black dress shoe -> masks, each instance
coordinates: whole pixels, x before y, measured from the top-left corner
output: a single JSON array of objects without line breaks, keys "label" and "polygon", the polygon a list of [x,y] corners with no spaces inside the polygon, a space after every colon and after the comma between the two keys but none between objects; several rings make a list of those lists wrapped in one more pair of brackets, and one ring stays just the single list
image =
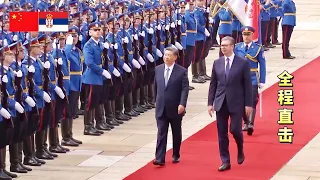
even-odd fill
[{"label": "black dress shoe", "polygon": [[79,144],[75,142],[70,139],[67,141],[62,139],[61,144],[64,146],[68,146],[75,147],[79,146]]},{"label": "black dress shoe", "polygon": [[174,163],[179,163],[180,162],[180,158],[174,157],[172,159],[173,164]]},{"label": "black dress shoe", "polygon": [[91,128],[88,129],[85,129],[84,131],[84,135],[96,136],[100,136],[102,134],[100,133],[95,129]]},{"label": "black dress shoe", "polygon": [[137,107],[134,108],[135,111],[139,113],[144,113],[145,111],[141,109],[141,108],[137,106]]},{"label": "black dress shoe", "polygon": [[42,164],[46,164],[46,162],[45,161],[40,159],[35,156],[34,155],[33,159],[38,162]]},{"label": "black dress shoe", "polygon": [[46,148],[43,150],[49,155],[53,157],[58,157],[58,155],[51,152]]},{"label": "black dress shoe", "polygon": [[283,43],[277,42],[271,44],[275,45],[281,45]]},{"label": "black dress shoe", "polygon": [[95,128],[98,130],[104,131],[108,131],[112,129],[106,126],[102,123],[101,124],[97,124]]},{"label": "black dress shoe", "polygon": [[202,77],[201,75],[201,78],[207,81],[211,80],[211,77],[207,75],[203,75]]},{"label": "black dress shoe", "polygon": [[[20,162],[19,165],[24,169],[28,171],[32,171],[32,169],[26,166]],[[41,165],[41,164],[40,163],[40,165]]]},{"label": "black dress shoe", "polygon": [[239,152],[238,155],[237,160],[238,164],[242,164],[244,162],[245,158],[243,151]]},{"label": "black dress shoe", "polygon": [[254,130],[252,125],[248,125],[247,134],[247,135],[252,136],[252,135],[254,131]]},{"label": "black dress shoe", "polygon": [[27,173],[28,171],[20,166],[20,164],[19,164],[12,166],[11,164],[10,169],[11,172],[20,173]]},{"label": "black dress shoe", "polygon": [[189,86],[189,90],[191,90],[196,89],[192,86]]},{"label": "black dress shoe", "polygon": [[92,127],[95,131],[101,134],[104,134],[104,131],[99,130],[94,127]]},{"label": "black dress shoe", "polygon": [[5,170],[0,170],[0,179],[3,180],[12,180],[12,177],[7,175],[4,171]]},{"label": "black dress shoe", "polygon": [[18,176],[16,174],[9,172],[4,169],[3,171],[4,173],[12,178],[17,178]]},{"label": "black dress shoe", "polygon": [[35,156],[39,159],[49,160],[53,160],[54,158],[48,154],[43,151],[45,150],[40,150],[42,151],[36,151]]},{"label": "black dress shoe", "polygon": [[123,121],[125,120],[121,120],[116,118],[113,120],[119,124],[119,125],[125,123]]},{"label": "black dress shoe", "polygon": [[219,167],[218,171],[222,172],[223,171],[230,170],[231,168],[231,164],[229,163],[224,163]]},{"label": "black dress shoe", "polygon": [[153,164],[159,166],[164,166],[166,164],[164,162],[160,162],[160,161],[155,160],[154,159]]},{"label": "black dress shoe", "polygon": [[79,140],[73,138],[73,137],[69,138],[76,143],[79,144],[83,144],[83,142]]},{"label": "black dress shoe", "polygon": [[65,153],[70,151],[70,149],[62,146],[61,145],[59,142],[57,145],[58,149],[65,152]]},{"label": "black dress shoe", "polygon": [[32,158],[24,158],[23,164],[25,165],[34,166],[41,166],[41,163]]},{"label": "black dress shoe", "polygon": [[192,79],[192,83],[205,83],[206,81],[204,79],[197,77],[193,77]]},{"label": "black dress shoe", "polygon": [[283,57],[283,59],[295,59],[295,57],[293,56],[289,56],[287,57]]},{"label": "black dress shoe", "polygon": [[129,111],[131,112],[125,112],[124,114],[128,116],[135,117],[137,117],[139,115],[134,113],[135,112]]},{"label": "black dress shoe", "polygon": [[109,118],[109,116],[106,120],[106,123],[110,126],[114,126],[112,127],[116,126],[119,126],[119,122],[118,124],[115,120],[115,118]]}]

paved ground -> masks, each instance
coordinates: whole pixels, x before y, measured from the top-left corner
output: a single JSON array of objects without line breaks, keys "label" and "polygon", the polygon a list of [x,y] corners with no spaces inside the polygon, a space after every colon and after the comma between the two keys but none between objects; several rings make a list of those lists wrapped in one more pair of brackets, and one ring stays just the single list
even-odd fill
[{"label": "paved ground", "polygon": [[[120,180],[132,173],[153,159],[154,155],[156,135],[156,127],[153,110],[142,115],[99,137],[82,136],[83,124],[82,117],[75,121],[75,137],[83,141],[84,145],[73,149],[68,154],[60,155],[55,161],[47,161],[47,165],[36,168],[31,172],[24,175],[20,175],[19,179],[24,180],[43,180],[47,179],[82,180]],[[320,3],[316,0],[296,0],[298,24],[293,34],[291,45],[291,50],[293,55],[298,57],[293,60],[285,60],[281,58],[281,46],[266,52],[267,62],[267,81],[266,88],[273,84],[277,81],[277,75],[285,69],[292,72],[319,56],[320,48]],[[318,135],[307,145],[286,165],[271,179],[273,180],[320,180],[320,156],[318,156],[320,148],[320,135]],[[214,120],[209,118],[206,111],[208,83],[204,84],[191,84],[197,88],[190,92],[187,110],[187,114],[183,121],[183,138],[185,139],[198,131]],[[210,52],[207,62],[207,69],[209,76],[213,60],[217,58],[218,51],[214,50]],[[168,148],[171,148],[171,137],[170,135]]]}]

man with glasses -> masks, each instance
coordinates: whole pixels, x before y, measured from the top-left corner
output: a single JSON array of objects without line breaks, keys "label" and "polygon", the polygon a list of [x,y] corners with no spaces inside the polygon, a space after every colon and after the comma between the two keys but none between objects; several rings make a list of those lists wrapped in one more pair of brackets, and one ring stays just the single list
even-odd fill
[{"label": "man with glasses", "polygon": [[249,62],[242,58],[234,54],[234,44],[235,40],[231,36],[227,36],[221,39],[221,49],[224,56],[221,57],[213,63],[211,80],[209,88],[208,103],[208,112],[211,117],[214,111],[216,111],[217,124],[219,144],[220,156],[223,164],[219,167],[218,171],[225,171],[231,169],[229,149],[228,126],[228,119],[231,118],[230,127],[230,131],[234,138],[238,148],[238,153],[237,160],[238,164],[242,164],[245,159],[243,148],[243,136],[241,128],[242,124],[242,120],[244,109],[247,116],[252,112],[252,87]]},{"label": "man with glasses", "polygon": [[253,33],[255,32],[254,28],[249,26],[246,26],[242,28],[243,43],[240,43],[236,44],[235,50],[235,54],[248,60],[249,60],[250,66],[252,85],[252,96],[253,94],[252,100],[253,110],[250,116],[243,116],[244,122],[245,123],[243,129],[243,131],[247,131],[248,135],[252,135],[253,131],[254,122],[256,111],[256,107],[258,100],[258,88],[262,89],[264,86],[266,79],[266,64],[264,54],[264,48],[260,45],[254,42],[253,41]]}]

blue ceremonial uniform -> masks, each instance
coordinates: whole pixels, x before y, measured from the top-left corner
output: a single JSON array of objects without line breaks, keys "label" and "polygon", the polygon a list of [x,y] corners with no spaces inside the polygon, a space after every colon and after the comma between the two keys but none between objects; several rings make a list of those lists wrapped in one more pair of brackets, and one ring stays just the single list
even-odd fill
[{"label": "blue ceremonial uniform", "polygon": [[232,33],[232,12],[228,10],[228,11],[223,7],[218,14],[220,21],[220,25],[218,29],[218,33],[221,37],[222,34],[224,36],[229,35],[229,37]]},{"label": "blue ceremonial uniform", "polygon": [[[50,64],[49,75],[50,82],[49,83],[50,96],[52,100],[55,100],[56,98],[54,89],[56,88],[56,78],[55,63],[53,57],[48,52],[46,56],[47,62],[48,60]],[[41,62],[45,63],[46,61],[44,60],[44,56],[43,53],[40,57],[40,59],[37,58],[37,59],[42,66],[42,63]],[[43,65],[42,68],[44,68]]]},{"label": "blue ceremonial uniform", "polygon": [[196,41],[204,41],[206,39],[205,30],[205,26],[206,22],[205,17],[204,15],[205,11],[203,8],[195,7],[194,14],[194,16],[197,22],[197,30]]},{"label": "blue ceremonial uniform", "polygon": [[[12,69],[9,68],[4,66],[4,75],[7,75],[8,81],[6,84],[6,89],[9,95],[9,98],[7,99],[14,99],[15,93],[14,80],[14,76],[15,76],[12,70]],[[13,104],[9,104],[9,109],[7,109],[10,113],[12,117],[15,117],[16,115],[15,105]],[[2,68],[2,65],[0,65],[0,68]],[[2,74],[0,71],[1,76],[2,78]]]},{"label": "blue ceremonial uniform", "polygon": [[242,36],[241,31],[242,25],[238,18],[234,15],[231,16],[233,16],[232,25],[232,37],[235,39],[236,43],[242,42]]},{"label": "blue ceremonial uniform", "polygon": [[294,0],[283,0],[282,5],[283,10],[282,29],[282,39],[283,37],[282,44],[283,54],[283,58],[287,58],[292,59],[294,58],[291,54],[289,50],[289,45],[294,26],[296,26],[296,7],[294,2],[292,1]]},{"label": "blue ceremonial uniform", "polygon": [[194,16],[194,13],[189,10],[186,10],[185,14],[186,30],[187,36],[186,41],[186,45],[189,46],[195,46],[196,39],[197,33],[197,22]]},{"label": "blue ceremonial uniform", "polygon": [[[117,70],[119,70],[120,74],[123,74],[123,68],[122,68],[124,64],[123,57],[121,60],[120,56],[121,56],[123,51],[122,48],[121,43],[121,39],[119,39],[119,36],[113,35],[115,34],[109,32],[106,37],[106,40],[111,44],[115,44],[115,42],[118,46],[118,49],[116,50],[118,58],[117,59]],[[113,68],[116,68],[112,65],[116,62],[113,62],[114,60],[113,48],[109,48],[108,53],[109,58],[112,62],[108,63],[110,72],[113,72]]]},{"label": "blue ceremonial uniform", "polygon": [[61,70],[63,74],[63,85],[66,92],[66,95],[69,95],[70,83],[70,77],[69,73],[70,63],[68,60],[66,53],[63,49],[58,50],[58,56],[55,48],[50,56],[55,59],[61,58],[63,63],[62,66]]},{"label": "blue ceremonial uniform", "polygon": [[82,52],[79,48],[73,47],[71,46],[73,45],[66,45],[64,49],[64,51],[70,63],[69,65],[70,71],[70,91],[74,91],[79,92],[81,91],[81,87],[82,79],[81,80],[82,72],[82,64],[84,60],[84,57]]}]

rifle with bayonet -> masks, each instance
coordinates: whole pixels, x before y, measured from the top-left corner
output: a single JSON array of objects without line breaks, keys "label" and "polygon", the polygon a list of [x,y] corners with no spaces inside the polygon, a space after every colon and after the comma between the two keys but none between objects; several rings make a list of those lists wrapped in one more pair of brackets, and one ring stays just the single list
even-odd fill
[{"label": "rifle with bayonet", "polygon": [[[128,43],[124,42],[122,42],[122,45],[124,53],[124,62],[129,65],[129,54],[128,45],[129,41]],[[126,22],[126,15],[122,15],[124,16],[122,17],[123,21],[122,34],[123,32],[122,37],[123,40],[126,39],[127,35],[126,37],[126,26],[125,28]],[[129,74],[128,72],[128,77],[133,77],[133,75],[132,70]],[[122,8],[122,13],[124,14],[125,4],[125,2]]]},{"label": "rifle with bayonet", "polygon": [[[103,49],[102,56],[103,60],[102,58],[103,62],[103,68],[107,70],[109,68],[109,64],[110,60],[108,54],[108,49],[104,48]],[[103,41],[105,44],[106,40],[106,36],[107,26],[106,28],[107,24],[106,21],[103,22],[106,22],[101,25],[103,25]],[[110,81],[110,85],[113,86],[113,82],[111,77]],[[110,12],[109,10],[108,13],[108,19],[110,14]]]},{"label": "rifle with bayonet", "polygon": [[[144,38],[141,34],[139,37],[139,52],[140,58],[141,56],[144,60],[144,51],[145,45],[144,40],[145,36]],[[140,33],[143,33],[144,32],[143,28],[144,20],[144,14],[142,10],[141,15],[141,20],[140,29]],[[147,71],[147,64],[146,64],[142,66],[143,71]],[[144,9],[144,5],[142,5],[143,10]]]},{"label": "rifle with bayonet", "polygon": [[[50,80],[49,73],[50,69],[48,69],[44,67],[42,72],[43,78],[43,91],[45,91],[49,96],[50,94],[50,98],[51,96],[49,85]],[[43,56],[44,60],[43,58],[43,63],[46,63],[48,61],[47,58],[47,50],[46,50],[47,48],[46,43],[47,39],[47,35],[45,35],[45,40],[43,48],[44,51]],[[54,109],[53,105],[50,101],[50,103],[45,103],[45,109],[46,107],[49,111],[50,109],[52,110]]]},{"label": "rifle with bayonet", "polygon": [[[147,33],[148,35],[148,53],[152,55],[153,53],[153,43],[152,38],[153,40],[153,34],[150,34],[149,32]],[[152,26],[151,28],[151,15],[152,17],[151,9],[149,10],[148,19],[148,32],[150,29],[151,31]],[[155,62],[150,63],[154,66],[155,66]]]},{"label": "rifle with bayonet", "polygon": [[168,6],[166,3],[165,8],[165,24],[164,22],[165,28],[165,33],[164,31],[165,39],[165,48],[169,46],[169,33],[166,27],[167,27],[167,6]]},{"label": "rifle with bayonet", "polygon": [[[177,36],[176,41],[180,43],[180,45],[182,40],[181,39],[182,35],[181,28],[181,24],[184,22],[181,22],[180,18],[179,7],[181,10],[180,6],[175,7],[177,8],[177,28],[176,26],[177,32]],[[181,64],[179,65],[183,65],[184,57],[184,50],[182,49],[180,50],[179,51],[179,56],[180,62]],[[180,21],[181,23],[178,22]]]},{"label": "rifle with bayonet", "polygon": [[[133,58],[137,60],[140,58],[139,55],[138,39],[137,41],[135,38],[137,36],[137,32],[135,27],[136,21],[135,17],[135,13],[133,13],[132,27],[133,29],[133,39],[132,37],[133,41],[132,43],[133,53]],[[142,68],[140,68],[140,71],[137,71],[143,74],[143,72]]]},{"label": "rifle with bayonet", "polygon": [[157,24],[156,33],[156,48],[160,50],[161,50],[161,30],[158,29],[159,23],[159,18],[160,8],[157,8],[156,13],[156,26]]},{"label": "rifle with bayonet", "polygon": [[172,45],[175,45],[176,39],[175,41],[175,37],[174,28],[171,27],[172,22],[173,24],[172,12],[173,8],[172,10],[172,6],[174,6],[174,4],[170,4],[169,12],[170,10],[169,14],[170,18],[170,41]]},{"label": "rifle with bayonet", "polygon": [[[117,45],[116,38],[115,23],[115,19],[111,20],[113,21],[112,32],[112,44],[113,50],[112,48],[113,60],[113,64],[114,66],[118,71],[119,67],[118,58],[117,49],[115,47],[116,43]],[[121,82],[123,82],[121,74],[119,77]]]}]

